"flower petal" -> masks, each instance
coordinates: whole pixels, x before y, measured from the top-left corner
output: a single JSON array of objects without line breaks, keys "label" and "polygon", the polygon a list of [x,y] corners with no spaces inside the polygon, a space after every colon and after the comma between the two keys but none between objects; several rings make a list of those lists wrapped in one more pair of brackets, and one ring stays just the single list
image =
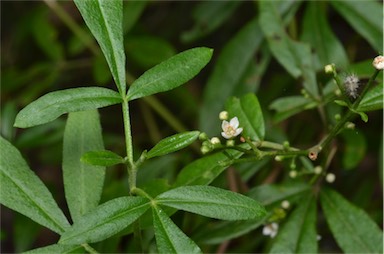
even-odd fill
[{"label": "flower petal", "polygon": [[232,138],[232,136],[228,136],[225,132],[221,132],[221,134],[224,138],[228,139]]},{"label": "flower petal", "polygon": [[237,127],[236,132],[234,136],[238,136],[243,130],[243,128],[238,128]]},{"label": "flower petal", "polygon": [[230,124],[234,129],[238,128],[239,124],[238,118],[236,117],[235,117],[230,120]]},{"label": "flower petal", "polygon": [[223,119],[222,125],[223,126],[221,126],[223,131],[225,131],[230,124],[228,121],[224,120]]}]

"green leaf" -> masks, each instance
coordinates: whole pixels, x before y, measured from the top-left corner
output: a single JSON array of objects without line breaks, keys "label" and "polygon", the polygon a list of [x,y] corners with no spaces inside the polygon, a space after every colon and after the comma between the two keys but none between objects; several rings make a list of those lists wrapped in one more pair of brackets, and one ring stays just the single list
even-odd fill
[{"label": "green leaf", "polygon": [[1,152],[0,169],[0,188],[1,192],[0,199],[1,204],[26,216],[38,223],[46,227],[59,234],[63,233],[69,224],[63,213],[60,209],[49,191],[43,183],[28,166],[18,150],[10,143],[1,137],[0,138],[0,148]]},{"label": "green leaf", "polygon": [[153,222],[155,233],[156,241],[159,253],[202,253],[199,247],[175,225],[172,221],[164,211],[157,207],[153,207],[152,211],[153,217]]},{"label": "green leaf", "polygon": [[62,254],[73,253],[84,253],[86,252],[82,246],[78,245],[65,245],[57,244],[53,244],[47,246],[35,249],[25,252],[22,253],[25,254],[47,254],[58,253]]},{"label": "green leaf", "polygon": [[148,3],[148,1],[147,0],[143,0],[141,1],[125,1],[123,5],[123,28],[124,34],[125,34],[130,31],[140,17]]},{"label": "green leaf", "polygon": [[116,234],[126,228],[144,213],[149,207],[149,200],[139,197],[121,197],[109,201],[99,206],[82,217],[71,226],[61,237],[58,244],[72,245],[77,244],[97,242],[108,238]]},{"label": "green leaf", "polygon": [[286,34],[284,25],[275,6],[275,1],[259,1],[260,12],[259,23],[262,30],[267,39],[269,47],[276,60],[295,78],[302,77],[304,81],[303,86],[311,95],[316,97],[319,95],[314,68],[313,66],[310,46],[307,44],[294,41]]},{"label": "green leaf", "polygon": [[126,87],[125,68],[125,58],[123,42],[123,27],[122,23],[123,19],[123,6],[122,1],[114,1],[92,0],[87,1],[75,0],[75,3],[88,27],[98,42],[107,61],[113,77],[121,95],[125,94]]},{"label": "green leaf", "polygon": [[320,194],[320,199],[323,211],[329,227],[336,241],[342,250],[346,253],[383,253],[383,233],[373,220],[365,212],[348,201],[338,193],[336,191],[329,189],[323,189]]},{"label": "green leaf", "polygon": [[271,185],[267,184],[258,186],[250,190],[247,195],[250,197],[255,199],[262,203],[265,206],[284,200],[290,199],[292,197],[301,194],[310,190],[310,185],[302,183],[296,183],[292,184],[280,184],[276,185],[276,184]]},{"label": "green leaf", "polygon": [[382,6],[379,2],[373,1],[348,1],[344,0],[342,1],[332,1],[330,2],[332,5],[357,32],[366,39],[373,48],[378,52],[382,51],[383,39],[383,32],[382,27],[383,17]]},{"label": "green leaf", "polygon": [[111,151],[107,150],[102,150],[100,151],[92,151],[84,153],[81,157],[81,162],[86,163],[91,165],[102,166],[108,167],[111,166],[119,164],[124,164],[124,158],[123,158],[119,155]]},{"label": "green leaf", "polygon": [[202,1],[204,2],[199,2],[193,10],[194,27],[190,30],[182,33],[181,40],[186,43],[189,43],[205,36],[213,32],[225,22],[233,13],[240,4],[242,2],[236,1],[212,1]]},{"label": "green leaf", "polygon": [[239,99],[235,97],[231,98],[228,102],[226,107],[231,117],[237,116],[239,120],[240,125],[243,129],[243,135],[248,137],[255,141],[259,141],[264,139],[265,131],[263,115],[259,102],[257,98],[254,94],[250,94],[245,95]]},{"label": "green leaf", "polygon": [[366,94],[358,106],[357,111],[365,112],[370,111],[378,110],[383,108],[383,86],[382,84],[376,86],[367,92]]},{"label": "green leaf", "polygon": [[273,244],[271,248],[270,253],[317,253],[318,251],[317,241],[316,222],[316,204],[314,196],[310,194],[302,198],[299,205],[295,209],[290,215],[279,231]]},{"label": "green leaf", "polygon": [[125,47],[127,52],[127,57],[145,69],[150,68],[166,60],[176,54],[174,47],[167,41],[160,37],[150,36],[136,36],[127,39],[125,43]]},{"label": "green leaf", "polygon": [[231,96],[236,95],[244,75],[246,73],[263,38],[259,27],[257,19],[253,19],[248,23],[226,44],[218,58],[212,73],[209,78],[203,95],[203,102],[199,122],[201,130],[208,133],[210,135],[215,135],[219,130],[220,126],[219,122],[211,121],[218,117],[220,111],[222,111],[225,105],[226,100]]},{"label": "green leaf", "polygon": [[129,100],[133,100],[139,98],[166,91],[173,89],[185,83],[198,74],[201,70],[210,60],[212,56],[213,50],[205,47],[200,47],[187,50],[174,56],[150,69],[133,82],[128,91],[127,96]]},{"label": "green leaf", "polygon": [[240,157],[243,153],[236,151],[227,151],[234,159],[230,159],[223,153],[217,153],[210,155],[204,157],[196,160],[184,167],[178,175],[176,180],[173,186],[175,187],[179,186],[190,185],[207,185],[213,181],[218,176],[230,165],[233,160]]},{"label": "green leaf", "polygon": [[365,156],[367,147],[366,140],[364,136],[361,131],[354,130],[350,130],[346,129],[341,134],[341,136],[344,141],[344,154],[343,152],[342,160],[343,168],[348,170],[351,169],[355,168],[361,161]]},{"label": "green leaf", "polygon": [[63,148],[63,175],[65,195],[70,213],[74,223],[82,216],[89,211],[94,209],[99,203],[103,187],[105,175],[105,168],[81,163],[80,158],[85,152],[95,150],[100,150],[104,148],[99,117],[97,110],[88,111],[74,112],[69,114],[64,133]]},{"label": "green leaf", "polygon": [[341,69],[346,68],[348,63],[348,59],[345,51],[342,45],[333,32],[327,21],[326,2],[308,2],[307,5],[302,23],[303,25],[303,31],[301,37],[302,41],[310,43],[311,46],[315,52],[315,57],[317,62],[316,69],[323,69],[324,66],[328,64],[333,63]]},{"label": "green leaf", "polygon": [[161,194],[156,198],[157,203],[163,205],[190,212],[213,218],[227,220],[243,220],[260,218],[266,215],[264,207],[254,200],[241,194],[209,186],[183,186],[168,191]]},{"label": "green leaf", "polygon": [[158,143],[148,152],[146,157],[149,159],[155,157],[160,156],[174,152],[180,150],[194,142],[198,137],[200,133],[199,131],[188,131],[190,132],[185,132],[173,135],[169,137],[163,139]]},{"label": "green leaf", "polygon": [[290,96],[286,97],[282,97],[275,100],[270,104],[269,108],[273,110],[276,110],[277,112],[274,116],[274,120],[277,122],[281,121],[291,116],[301,112],[306,109],[310,109],[316,107],[317,103],[314,101],[310,99],[306,98],[302,96]]},{"label": "green leaf", "polygon": [[52,92],[45,95],[28,105],[17,114],[14,127],[25,128],[46,123],[54,120],[63,114],[71,112],[89,110],[103,107],[123,102],[122,101],[121,96],[116,92],[109,89],[98,87],[84,87],[80,88],[75,88]]}]

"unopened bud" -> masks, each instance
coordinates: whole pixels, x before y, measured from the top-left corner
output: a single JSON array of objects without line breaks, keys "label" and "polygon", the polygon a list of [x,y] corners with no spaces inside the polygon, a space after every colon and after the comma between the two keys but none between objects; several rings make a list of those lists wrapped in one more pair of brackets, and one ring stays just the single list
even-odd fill
[{"label": "unopened bud", "polygon": [[335,181],[336,177],[333,173],[328,173],[325,178],[328,183],[333,183]]},{"label": "unopened bud", "polygon": [[203,141],[208,139],[208,135],[204,132],[201,132],[199,135],[199,140],[202,140]]},{"label": "unopened bud", "polygon": [[314,169],[314,173],[317,174],[321,174],[322,170],[322,167],[320,166],[316,166]]},{"label": "unopened bud", "polygon": [[282,208],[287,209],[290,207],[290,202],[288,200],[284,200],[283,202],[282,200],[281,206]]},{"label": "unopened bud", "polygon": [[296,178],[297,174],[297,171],[293,170],[292,169],[289,173],[289,176],[292,178]]},{"label": "unopened bud", "polygon": [[339,121],[341,119],[341,115],[339,114],[335,114],[334,116],[335,120]]},{"label": "unopened bud", "polygon": [[384,57],[380,55],[376,57],[375,57],[372,63],[375,69],[376,68],[378,70],[383,70],[384,68]]},{"label": "unopened bud", "polygon": [[210,152],[211,149],[207,146],[202,146],[200,149],[202,154],[206,154],[206,153]]},{"label": "unopened bud", "polygon": [[331,74],[335,72],[335,64],[329,64],[325,66],[324,69],[325,73],[327,74]]},{"label": "unopened bud", "polygon": [[278,162],[283,160],[283,157],[281,156],[275,156],[274,160],[275,158],[275,161],[279,161]]},{"label": "unopened bud", "polygon": [[352,122],[346,122],[345,124],[345,128],[350,129],[355,129],[355,124]]},{"label": "unopened bud", "polygon": [[233,140],[227,140],[226,145],[230,147],[231,147],[235,145],[235,141]]},{"label": "unopened bud", "polygon": [[212,137],[210,141],[213,145],[218,144],[220,144],[220,139],[217,137]]},{"label": "unopened bud", "polygon": [[228,120],[229,116],[228,117],[228,112],[226,111],[221,111],[219,114],[219,119],[222,120]]}]

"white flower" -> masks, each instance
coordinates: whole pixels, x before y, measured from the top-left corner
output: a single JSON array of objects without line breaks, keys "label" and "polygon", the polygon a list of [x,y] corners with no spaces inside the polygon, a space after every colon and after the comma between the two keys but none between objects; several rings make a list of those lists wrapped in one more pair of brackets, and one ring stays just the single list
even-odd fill
[{"label": "white flower", "polygon": [[336,177],[333,173],[329,173],[325,176],[327,177],[325,178],[328,183],[333,183],[335,181]]},{"label": "white flower", "polygon": [[375,57],[372,63],[374,67],[378,70],[383,70],[384,68],[384,56],[378,55],[380,56]]},{"label": "white flower", "polygon": [[243,130],[243,128],[239,128],[239,122],[237,117],[235,117],[231,119],[230,122],[223,120],[222,124],[222,128],[223,132],[221,132],[221,134],[224,138],[229,139],[230,139],[239,135]]},{"label": "white flower", "polygon": [[268,236],[268,235],[272,238],[274,238],[278,232],[278,227],[279,227],[277,223],[270,223],[272,224],[268,224],[264,226],[263,231],[263,235]]},{"label": "white flower", "polygon": [[227,120],[228,118],[228,112],[226,111],[221,111],[219,115],[219,119],[222,120]]}]

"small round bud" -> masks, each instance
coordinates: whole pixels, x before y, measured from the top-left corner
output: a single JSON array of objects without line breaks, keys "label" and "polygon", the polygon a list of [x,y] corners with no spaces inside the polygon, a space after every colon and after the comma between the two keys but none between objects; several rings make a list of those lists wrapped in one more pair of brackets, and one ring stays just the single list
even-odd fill
[{"label": "small round bud", "polygon": [[222,120],[228,120],[229,116],[227,111],[221,111],[219,114],[219,119]]},{"label": "small round bud", "polygon": [[293,161],[291,162],[289,168],[290,166],[291,171],[292,170],[296,169],[296,165],[295,160],[291,160]]},{"label": "small round bud", "polygon": [[333,173],[328,173],[325,178],[328,183],[333,183],[335,181],[336,177]]},{"label": "small round bud", "polygon": [[384,68],[384,57],[380,55],[376,57],[375,57],[372,63],[372,64],[374,67],[375,68],[378,70],[383,70]]},{"label": "small round bud", "polygon": [[335,95],[339,97],[339,95],[340,97],[342,93],[340,89],[336,89],[334,93],[335,93]]},{"label": "small round bud", "polygon": [[211,149],[207,146],[202,146],[200,149],[202,154],[205,154],[211,151]]},{"label": "small round bud", "polygon": [[213,145],[218,144],[220,144],[220,139],[217,137],[212,137],[210,141]]},{"label": "small round bud", "polygon": [[203,141],[208,139],[208,135],[204,132],[201,132],[199,135],[199,140],[202,140]]},{"label": "small round bud", "polygon": [[281,202],[281,207],[284,209],[288,209],[290,206],[290,202],[287,200],[285,200]]},{"label": "small round bud", "polygon": [[292,178],[296,178],[297,176],[297,171],[296,170],[292,170],[289,172],[289,176]]},{"label": "small round bud", "polygon": [[314,173],[319,175],[320,174],[322,173],[322,167],[320,166],[316,166],[314,169]]},{"label": "small round bud", "polygon": [[275,158],[275,161],[278,161],[279,162],[283,160],[283,157],[281,156],[275,156],[274,160]]},{"label": "small round bud", "polygon": [[227,140],[226,145],[231,147],[235,145],[235,141],[233,140]]},{"label": "small round bud", "polygon": [[331,74],[335,72],[335,64],[329,64],[325,66],[324,69],[325,73],[327,74]]},{"label": "small round bud", "polygon": [[339,121],[341,119],[341,115],[339,114],[335,114],[334,116],[335,120]]},{"label": "small round bud", "polygon": [[290,147],[290,145],[289,141],[284,141],[283,144],[284,148],[286,148],[286,149]]},{"label": "small round bud", "polygon": [[355,129],[355,124],[352,122],[346,122],[345,124],[345,128],[349,129],[353,129],[351,130]]}]

